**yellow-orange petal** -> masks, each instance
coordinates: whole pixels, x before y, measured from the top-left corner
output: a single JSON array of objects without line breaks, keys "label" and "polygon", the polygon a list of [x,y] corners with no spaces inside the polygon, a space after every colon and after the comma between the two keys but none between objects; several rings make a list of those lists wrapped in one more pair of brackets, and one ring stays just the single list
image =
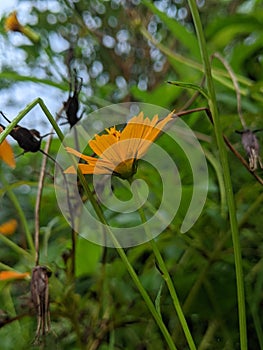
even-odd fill
[{"label": "yellow-orange petal", "polygon": [[24,279],[30,277],[30,273],[29,272],[21,273],[13,271],[0,271],[0,281],[4,281],[16,279]]},{"label": "yellow-orange petal", "polygon": [[10,220],[0,225],[0,234],[7,235],[11,235],[16,231],[17,225],[17,221],[14,219],[10,219]]},{"label": "yellow-orange petal", "polygon": [[[94,170],[94,165],[82,164],[78,164],[78,167],[82,174],[93,174]],[[64,172],[64,173],[69,174],[76,174],[76,168],[73,166],[71,166],[67,168]]]},{"label": "yellow-orange petal", "polygon": [[[170,112],[163,120],[158,121],[156,118],[156,123],[154,126],[146,136],[145,134],[145,139],[149,141],[154,142],[159,135],[163,130],[167,123],[169,123],[173,118],[173,116],[174,112]],[[141,144],[138,151],[139,157],[142,157],[147,151],[150,146],[150,144],[145,142],[146,143],[141,143]]]},{"label": "yellow-orange petal", "polygon": [[94,158],[96,161],[96,158],[89,156],[87,156],[74,149],[70,147],[67,147],[65,148],[67,152],[72,154],[88,162],[92,161]]},{"label": "yellow-orange petal", "polygon": [[85,155],[77,151],[72,148],[68,147],[66,147],[66,150],[67,152],[72,154],[84,160],[89,164],[95,164],[97,162],[98,158],[97,158],[90,156]]},{"label": "yellow-orange petal", "polygon": [[[8,165],[12,168],[15,168],[16,163],[15,160],[12,148],[7,141],[8,140],[4,140],[0,145],[0,159],[1,159]],[[0,134],[3,130],[2,127],[0,127]]]},{"label": "yellow-orange petal", "polygon": [[174,115],[175,111],[172,111],[172,112],[168,114],[165,118],[157,122],[157,127],[162,130],[163,130],[163,129],[168,122],[172,120]]},{"label": "yellow-orange petal", "polygon": [[106,163],[102,160],[99,159],[95,167],[95,165],[84,164],[80,164],[79,167],[82,173],[85,174],[90,174],[103,175],[107,175],[112,174],[113,169],[112,169],[111,165],[110,167],[108,167],[108,163]]},{"label": "yellow-orange petal", "polygon": [[140,158],[146,153],[152,142],[154,142],[165,126],[172,118],[173,112],[169,114],[162,120],[158,122],[158,117],[156,114],[151,121],[148,117],[144,118],[142,111],[139,115],[132,118],[124,129],[121,136],[120,140],[131,140],[127,146],[126,154],[133,157]]},{"label": "yellow-orange petal", "polygon": [[[99,158],[86,156],[71,148],[66,148],[67,151],[85,160],[88,164],[78,164],[80,171],[84,174],[117,174],[123,178],[130,178],[136,171],[136,159],[141,158],[162,131],[165,126],[173,118],[173,112],[159,122],[157,114],[150,120],[147,116],[145,119],[142,112],[138,115],[133,117],[122,131],[117,131],[115,127],[106,130],[109,134],[99,135],[95,135],[94,139],[89,141],[89,145]],[[75,173],[76,171],[74,167],[70,167],[64,172],[69,173]]]},{"label": "yellow-orange petal", "polygon": [[[114,170],[114,166],[110,163],[101,159],[96,159],[96,162],[94,162],[91,164],[78,164],[78,167],[82,174],[98,174],[103,175],[112,174],[113,170]],[[64,173],[69,174],[76,174],[76,170],[74,166],[71,166],[65,170]]]},{"label": "yellow-orange petal", "polygon": [[64,173],[69,174],[76,174],[76,168],[73,166],[68,167],[65,171],[64,169]]},{"label": "yellow-orange petal", "polygon": [[121,136],[121,140],[128,139],[136,138],[141,139],[146,139],[148,135],[158,120],[158,116],[154,116],[153,121],[146,117],[145,120],[142,111],[139,115],[132,118],[124,129]]},{"label": "yellow-orange petal", "polygon": [[113,150],[108,152],[108,156],[110,161],[118,156],[111,147],[113,145],[117,143],[118,141],[118,139],[112,134],[107,134],[103,135],[96,135],[95,139],[89,141],[89,145],[94,152],[99,156],[100,156],[107,150]]}]

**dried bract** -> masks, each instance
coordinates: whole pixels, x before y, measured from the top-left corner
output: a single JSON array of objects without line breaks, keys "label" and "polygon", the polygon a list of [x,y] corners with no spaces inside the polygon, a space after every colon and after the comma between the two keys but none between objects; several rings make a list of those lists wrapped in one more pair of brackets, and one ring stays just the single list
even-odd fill
[{"label": "dried bract", "polygon": [[35,308],[37,316],[37,328],[34,343],[39,343],[41,336],[43,336],[50,331],[50,322],[49,299],[49,289],[48,280],[51,275],[51,271],[45,266],[37,266],[32,270],[32,275],[30,288],[31,294],[31,298]]}]

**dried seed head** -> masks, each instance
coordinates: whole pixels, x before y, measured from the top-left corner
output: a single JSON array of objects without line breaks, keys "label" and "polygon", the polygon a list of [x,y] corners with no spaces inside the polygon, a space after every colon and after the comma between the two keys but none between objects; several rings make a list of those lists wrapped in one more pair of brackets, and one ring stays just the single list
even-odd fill
[{"label": "dried seed head", "polygon": [[247,154],[249,161],[249,167],[251,171],[255,171],[257,168],[259,162],[260,167],[263,168],[261,160],[259,153],[260,148],[259,143],[254,131],[248,129],[241,132],[237,132],[242,134],[242,144]]}]

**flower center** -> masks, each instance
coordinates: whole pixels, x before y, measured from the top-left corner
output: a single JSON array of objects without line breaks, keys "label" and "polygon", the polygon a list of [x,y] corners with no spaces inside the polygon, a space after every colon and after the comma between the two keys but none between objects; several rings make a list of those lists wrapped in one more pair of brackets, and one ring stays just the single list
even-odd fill
[{"label": "flower center", "polygon": [[137,168],[137,164],[136,159],[132,158],[133,159],[128,159],[124,161],[123,161],[116,166],[113,173],[123,179],[128,179],[132,177],[136,172]]},{"label": "flower center", "polygon": [[109,129],[106,128],[106,130],[108,133],[108,134],[112,135],[118,140],[120,139],[121,133],[120,131],[116,130],[115,126],[113,127],[112,127]]}]

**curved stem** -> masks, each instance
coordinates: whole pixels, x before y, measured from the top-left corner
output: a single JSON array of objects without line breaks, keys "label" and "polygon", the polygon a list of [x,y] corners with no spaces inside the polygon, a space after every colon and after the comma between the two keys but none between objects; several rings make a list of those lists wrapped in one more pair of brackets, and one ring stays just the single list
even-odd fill
[{"label": "curved stem", "polygon": [[106,219],[99,205],[95,199],[82,173],[78,170],[78,175],[86,193],[91,202],[96,213],[101,222],[105,225],[107,232],[105,233],[110,235],[113,243],[122,261],[145,302],[149,310],[154,318],[168,345],[170,350],[176,350],[176,347],[169,332],[166,327],[161,317],[157,311],[149,295],[143,286],[138,277],[138,276],[129,261],[123,249],[124,248],[120,248],[120,244],[110,229],[110,227],[107,223]]},{"label": "curved stem", "polygon": [[41,98],[37,98],[34,100],[25,107],[11,122],[0,135],[0,145],[2,142],[6,137],[12,130],[25,116],[31,110],[37,105],[39,105],[53,127],[56,133],[60,140],[61,141],[63,140],[64,136],[62,132],[58,126],[57,123],[50,112],[49,111],[44,102]]},{"label": "curved stem", "polygon": [[241,350],[247,350],[247,345],[246,314],[244,286],[242,264],[242,260],[238,228],[235,205],[232,185],[226,149],[224,144],[224,140],[223,136],[217,107],[215,89],[211,71],[211,67],[206,45],[205,38],[198,10],[197,5],[195,0],[188,0],[189,5],[193,18],[201,52],[207,83],[207,90],[209,95],[209,99],[208,101],[213,120],[216,137],[217,141],[224,179],[230,222],[233,244],[236,273],[238,305],[239,317],[240,339],[240,344]]},{"label": "curved stem", "polygon": [[[147,223],[147,219],[144,212],[143,208],[139,207],[138,211],[142,222],[146,225],[144,225],[145,232],[150,241],[153,251],[155,257],[158,264],[158,268],[161,270],[162,276],[165,281],[169,291],[176,311],[181,325],[188,343],[190,350],[197,350],[195,345],[190,331],[187,324],[183,311],[181,306],[172,280],[170,275],[168,271],[164,260],[155,241],[152,237],[151,233],[148,228]],[[134,194],[136,197],[137,202],[139,202],[139,193],[135,188]]]},{"label": "curved stem", "polygon": [[167,329],[161,317],[157,311],[153,303],[148,294],[141,283],[136,273],[128,260],[127,256],[122,248],[117,248],[117,250],[128,271],[144,300],[148,308],[152,314],[156,321],[168,345],[170,350],[176,350],[176,347],[172,339],[170,334]]},{"label": "curved stem", "polygon": [[213,54],[213,58],[217,58],[225,67],[228,72],[230,77],[231,77],[235,91],[236,91],[237,103],[237,109],[238,113],[243,129],[245,130],[247,129],[246,122],[245,122],[242,110],[241,101],[240,87],[239,86],[238,81],[235,74],[230,65],[224,58],[220,53],[217,52]]}]

